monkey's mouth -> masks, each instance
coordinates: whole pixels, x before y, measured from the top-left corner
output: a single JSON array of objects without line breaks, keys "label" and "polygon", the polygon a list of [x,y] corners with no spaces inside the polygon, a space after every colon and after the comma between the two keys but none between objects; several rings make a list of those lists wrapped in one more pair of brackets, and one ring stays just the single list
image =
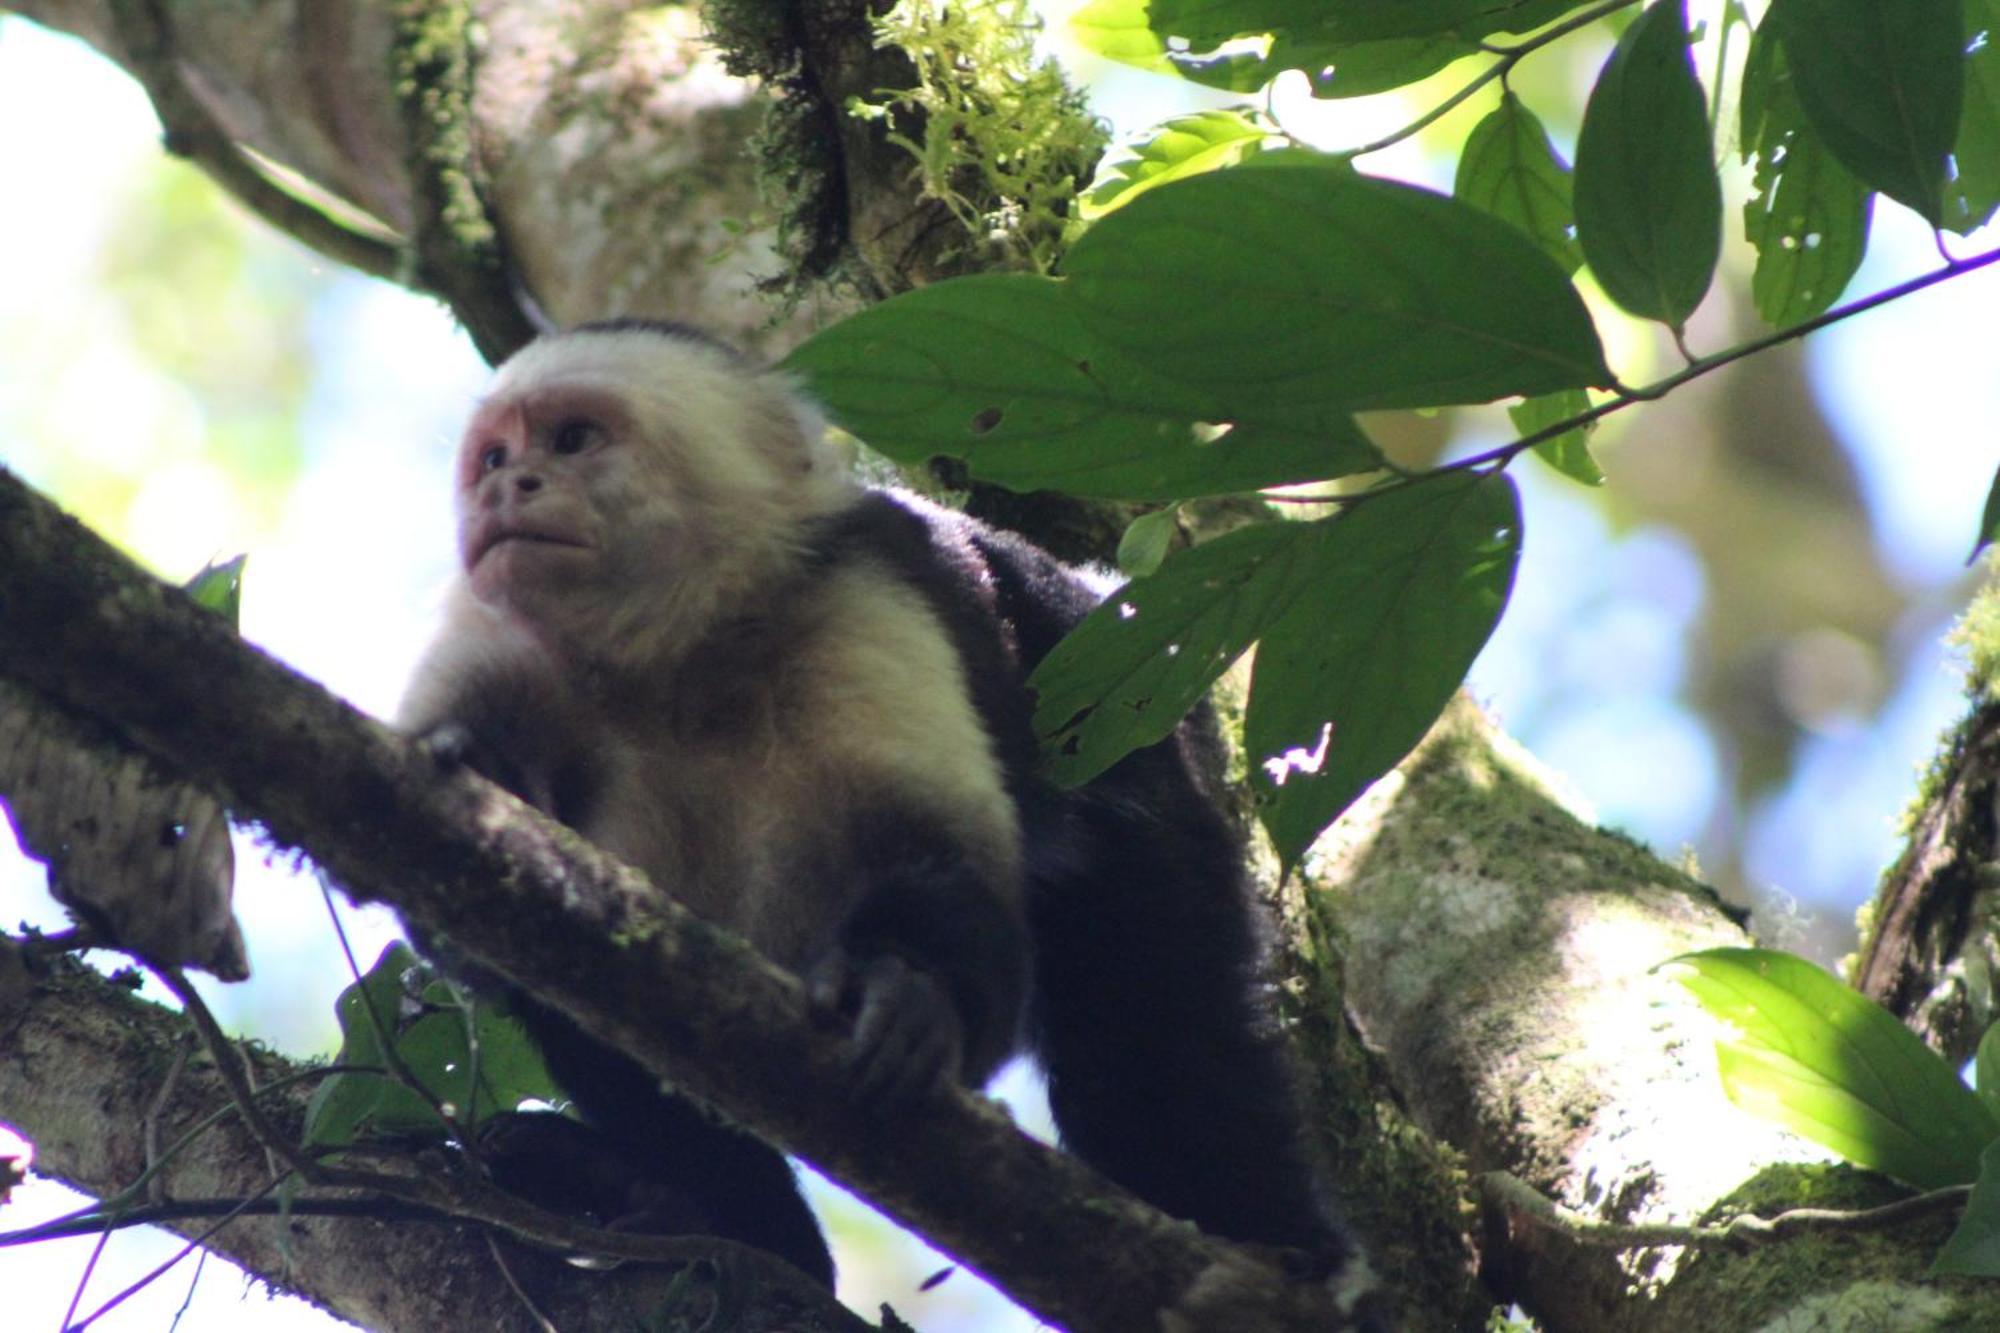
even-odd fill
[{"label": "monkey's mouth", "polygon": [[476,567],[494,550],[511,543],[581,550],[588,548],[588,544],[580,540],[549,532],[523,529],[504,529],[488,533],[478,544],[468,565]]}]

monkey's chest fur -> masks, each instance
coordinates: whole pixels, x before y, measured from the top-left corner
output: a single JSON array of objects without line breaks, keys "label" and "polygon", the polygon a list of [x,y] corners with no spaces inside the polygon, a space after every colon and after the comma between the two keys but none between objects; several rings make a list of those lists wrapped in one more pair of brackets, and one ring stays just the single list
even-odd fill
[{"label": "monkey's chest fur", "polygon": [[516,790],[630,864],[689,909],[743,934],[781,966],[809,966],[852,910],[858,886],[838,882],[845,868],[866,862],[884,810],[940,828],[977,860],[983,873],[1018,899],[1019,825],[989,734],[970,700],[963,665],[931,607],[885,570],[860,562],[825,572],[808,597],[783,598],[720,629],[657,680],[617,689],[581,687],[518,703],[515,750]]}]

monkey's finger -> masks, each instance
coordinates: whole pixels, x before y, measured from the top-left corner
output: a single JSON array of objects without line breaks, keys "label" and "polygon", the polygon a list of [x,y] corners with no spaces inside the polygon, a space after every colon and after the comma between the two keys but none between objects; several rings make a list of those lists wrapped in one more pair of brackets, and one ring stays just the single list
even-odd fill
[{"label": "monkey's finger", "polygon": [[851,1040],[849,1063],[863,1097],[873,1101],[901,1101],[932,1089],[956,1075],[960,1042],[956,1017],[945,994],[929,974],[913,969],[899,959],[886,959],[871,965]]},{"label": "monkey's finger", "polygon": [[855,984],[856,976],[852,962],[845,950],[836,948],[815,964],[805,976],[809,1002],[816,1008],[831,1013],[838,1013],[847,1007],[849,995]]}]

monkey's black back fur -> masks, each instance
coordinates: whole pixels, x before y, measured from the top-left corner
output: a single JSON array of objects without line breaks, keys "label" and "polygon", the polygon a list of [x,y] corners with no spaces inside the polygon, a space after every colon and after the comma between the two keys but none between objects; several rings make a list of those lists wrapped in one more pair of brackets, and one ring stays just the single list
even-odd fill
[{"label": "monkey's black back fur", "polygon": [[1045,1069],[1052,1109],[1066,1147],[1148,1201],[1227,1237],[1302,1248],[1334,1267],[1348,1252],[1307,1151],[1285,1051],[1272,1021],[1263,973],[1265,933],[1236,835],[1204,791],[1197,765],[1213,724],[1204,708],[1165,741],[1134,753],[1080,790],[1062,793],[1037,777],[1027,674],[1101,599],[1087,578],[1023,539],[930,504],[876,491],[825,535],[822,559],[879,559],[924,593],[953,636],[1021,813],[1032,979],[1024,1039]]}]

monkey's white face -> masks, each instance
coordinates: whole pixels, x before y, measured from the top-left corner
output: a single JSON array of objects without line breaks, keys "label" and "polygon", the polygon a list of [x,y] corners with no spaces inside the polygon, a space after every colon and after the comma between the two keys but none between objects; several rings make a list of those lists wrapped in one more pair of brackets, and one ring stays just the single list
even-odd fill
[{"label": "monkey's white face", "polygon": [[799,551],[804,525],[853,501],[854,484],[824,447],[818,415],[782,378],[751,371],[717,348],[651,333],[585,332],[542,339],[520,352],[497,373],[492,394],[474,415],[460,447],[457,498],[461,560],[472,597],[561,651],[591,658],[656,661],[670,646],[691,647],[704,627],[734,612]]},{"label": "monkey's white face", "polygon": [[626,571],[659,573],[659,562],[670,555],[672,523],[662,481],[644,476],[657,465],[657,450],[643,436],[626,403],[617,393],[587,385],[552,383],[488,401],[469,423],[459,456],[459,545],[463,567],[476,598],[540,622],[555,608],[551,598],[585,593]]}]

